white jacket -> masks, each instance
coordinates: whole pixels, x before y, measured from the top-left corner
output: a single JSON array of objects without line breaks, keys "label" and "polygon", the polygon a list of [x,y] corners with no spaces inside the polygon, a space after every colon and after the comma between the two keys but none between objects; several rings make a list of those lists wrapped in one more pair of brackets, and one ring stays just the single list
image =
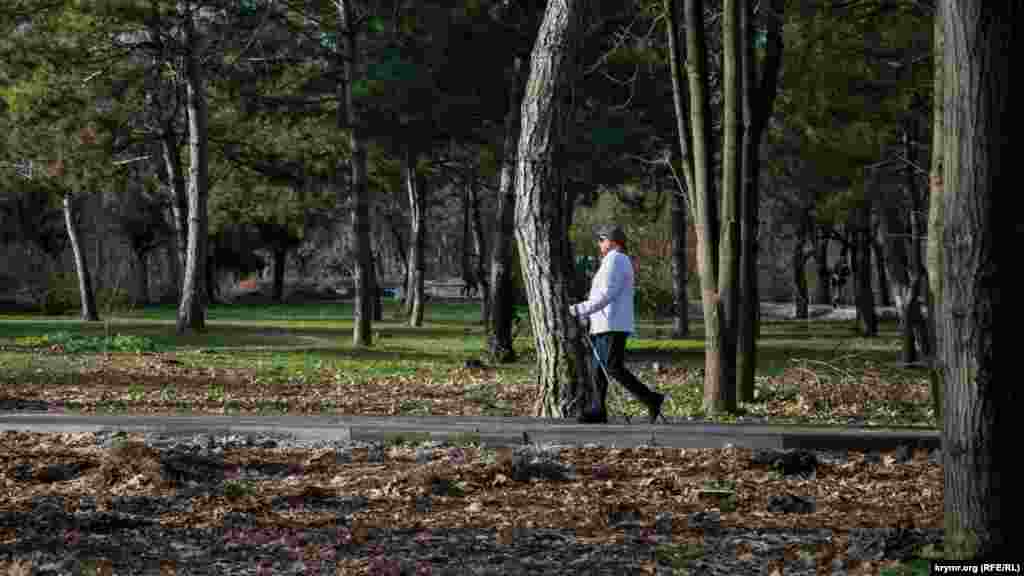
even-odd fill
[{"label": "white jacket", "polygon": [[590,318],[590,333],[595,334],[613,331],[634,333],[634,273],[632,263],[629,257],[613,248],[604,257],[593,279],[591,288],[587,301],[570,306],[570,315]]}]

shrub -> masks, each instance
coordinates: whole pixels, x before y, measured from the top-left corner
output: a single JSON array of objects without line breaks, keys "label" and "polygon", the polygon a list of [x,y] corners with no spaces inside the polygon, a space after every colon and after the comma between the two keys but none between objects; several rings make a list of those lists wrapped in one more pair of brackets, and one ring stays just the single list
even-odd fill
[{"label": "shrub", "polygon": [[63,315],[80,307],[80,299],[77,278],[74,274],[61,273],[52,274],[40,301],[40,308],[42,313],[48,315]]}]

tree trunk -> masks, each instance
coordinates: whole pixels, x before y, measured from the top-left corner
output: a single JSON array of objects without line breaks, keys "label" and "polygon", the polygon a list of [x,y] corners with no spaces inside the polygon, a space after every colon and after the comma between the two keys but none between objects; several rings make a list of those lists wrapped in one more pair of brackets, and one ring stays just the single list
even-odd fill
[{"label": "tree trunk", "polygon": [[877,337],[877,317],[871,280],[870,247],[868,233],[859,232],[860,239],[857,243],[854,254],[857,259],[857,264],[854,272],[856,312],[858,330],[863,337]]},{"label": "tree trunk", "polygon": [[[170,239],[165,247],[165,258],[167,265],[167,271],[170,279],[171,287],[171,294],[170,298],[175,302],[179,301],[182,284],[182,270],[179,252],[175,240]],[[165,289],[161,288],[161,304],[168,299]]]},{"label": "tree trunk", "polygon": [[884,307],[894,306],[891,293],[891,282],[887,268],[888,264],[886,254],[886,249],[883,242],[878,242],[872,241],[872,249],[874,258],[879,296],[879,304]]},{"label": "tree trunk", "polygon": [[906,316],[909,344],[916,346],[914,362],[919,351],[925,358],[931,355],[930,343],[926,321],[922,313],[921,295],[927,291],[927,275],[925,264],[922,260],[922,238],[925,233],[922,229],[920,217],[922,205],[916,174],[917,166],[917,154],[913,141],[917,139],[917,123],[912,115],[908,120],[908,127],[904,134],[904,153],[909,162],[905,172],[907,196],[910,202],[909,229],[909,256],[908,260],[909,294]]},{"label": "tree trunk", "polygon": [[209,180],[208,173],[207,110],[205,88],[200,59],[200,36],[195,30],[192,14],[187,14],[186,19],[186,29],[188,52],[186,59],[187,102],[189,129],[188,226],[187,258],[176,328],[178,333],[205,331],[206,298],[204,293],[206,289],[207,239],[208,224],[207,205]]},{"label": "tree trunk", "polygon": [[272,298],[275,303],[283,303],[284,282],[287,260],[287,250],[283,247],[279,246],[274,248],[273,253],[274,258],[273,267],[273,277]]},{"label": "tree trunk", "polygon": [[923,281],[923,267],[919,257],[920,249],[917,237],[920,233],[916,224],[915,212],[919,209],[914,171],[916,159],[905,130],[904,135],[904,152],[910,164],[907,168],[906,182],[903,188],[906,198],[910,200],[910,206],[904,209],[897,205],[891,195],[887,194],[880,219],[886,251],[885,259],[888,270],[889,289],[899,314],[903,336],[902,360],[906,363],[915,363],[918,358],[918,347],[927,348],[927,342],[921,340],[924,319],[920,309],[921,285]]},{"label": "tree trunk", "polygon": [[[723,313],[719,287],[719,231],[718,208],[711,184],[711,117],[708,102],[706,64],[706,48],[703,18],[703,0],[685,0],[686,48],[687,55],[686,64],[690,91],[690,114],[692,133],[695,226],[698,244],[698,267],[700,271],[706,347],[705,353],[704,410],[711,414],[735,409],[735,381],[723,381],[723,352],[722,347],[723,325]],[[735,361],[734,354],[730,362]]]},{"label": "tree trunk", "polygon": [[798,229],[792,253],[791,265],[793,277],[794,319],[808,319],[809,315],[808,304],[809,299],[805,267],[807,257],[806,247],[808,232],[808,227],[803,223]]},{"label": "tree trunk", "polygon": [[802,235],[797,238],[793,248],[793,265],[790,267],[793,268],[793,318],[800,320],[807,320],[808,316],[807,274],[805,267],[807,260],[806,251],[804,248],[805,241]]},{"label": "tree trunk", "polygon": [[383,321],[383,288],[381,282],[381,266],[379,254],[380,254],[379,248],[376,254],[371,253],[373,276],[373,321],[378,322]]},{"label": "tree trunk", "polygon": [[150,301],[149,262],[149,251],[145,250],[133,249],[133,262],[132,267],[135,274],[135,303],[143,306],[148,305]]},{"label": "tree trunk", "polygon": [[824,228],[819,228],[816,237],[816,255],[815,257],[818,282],[815,293],[815,303],[821,305],[832,305],[830,289],[830,274],[828,262],[828,252],[829,238]]},{"label": "tree trunk", "polygon": [[513,277],[513,268],[517,263],[513,261],[515,202],[515,180],[517,152],[516,148],[520,131],[520,114],[525,72],[521,58],[515,57],[508,92],[508,110],[505,117],[497,212],[497,226],[494,232],[491,250],[491,320],[488,347],[489,355],[494,362],[512,362],[515,358],[512,330],[515,300]]},{"label": "tree trunk", "polygon": [[470,188],[468,184],[463,188],[462,203],[463,210],[462,219],[463,226],[461,235],[460,268],[461,276],[463,283],[463,296],[468,297],[476,292],[477,284],[472,256],[473,248],[471,218],[471,200]]},{"label": "tree trunk", "polygon": [[720,374],[722,391],[716,401],[722,408],[733,410],[736,404],[737,376],[737,358],[739,298],[740,245],[740,208],[742,192],[742,167],[740,147],[743,137],[741,61],[740,0],[723,0],[723,71],[724,93],[721,209],[721,231],[718,278],[718,291],[721,302],[721,319],[718,331],[718,349],[721,355]]},{"label": "tree trunk", "polygon": [[422,326],[424,309],[424,288],[425,266],[424,250],[426,195],[425,179],[418,177],[416,170],[416,155],[409,146],[404,150],[403,173],[405,184],[409,194],[411,231],[410,235],[408,264],[410,272],[407,307],[408,311],[409,325],[415,327]]},{"label": "tree trunk", "polygon": [[98,321],[99,319],[90,271],[84,250],[82,249],[77,220],[77,216],[74,206],[74,199],[69,195],[65,195],[62,202],[64,219],[70,245],[72,249],[78,280],[81,305],[81,318],[86,321]]},{"label": "tree trunk", "polygon": [[688,278],[688,266],[686,244],[688,229],[688,222],[685,209],[686,203],[681,191],[674,191],[671,196],[671,218],[672,234],[671,241],[673,304],[674,305],[672,338],[684,338],[689,336],[688,292],[687,288]]},{"label": "tree trunk", "polygon": [[484,326],[489,325],[490,307],[490,295],[484,257],[486,249],[482,218],[476,185],[475,177],[468,182],[468,193],[473,251],[473,275],[478,285],[478,290],[481,300],[481,321]]},{"label": "tree trunk", "polygon": [[405,241],[402,237],[401,230],[395,209],[391,209],[388,215],[389,228],[392,236],[392,245],[395,259],[401,264],[403,281],[402,283],[399,313],[404,309],[409,297],[409,279],[410,275],[407,254],[408,247]]},{"label": "tree trunk", "polygon": [[170,239],[177,261],[174,269],[177,293],[180,298],[183,283],[182,272],[186,265],[187,259],[188,229],[188,195],[186,187],[186,178],[183,170],[178,152],[178,142],[172,125],[170,121],[164,128],[161,140],[163,160],[170,184],[171,200],[170,204],[173,230]]},{"label": "tree trunk", "polygon": [[686,58],[685,43],[679,41],[679,27],[678,0],[664,0],[667,17],[666,33],[669,47],[670,70],[673,92],[673,102],[676,121],[677,137],[683,174],[683,181],[674,192],[671,200],[672,238],[673,293],[675,309],[673,320],[673,338],[681,338],[689,335],[688,284],[688,266],[686,246],[688,231],[686,212],[687,205],[692,209],[700,204],[696,201],[693,162],[690,150],[690,140],[689,111],[687,105],[688,93],[681,64]]},{"label": "tree trunk", "polygon": [[[737,397],[739,401],[752,402],[754,398],[760,304],[757,261],[758,257],[759,201],[760,145],[764,128],[772,112],[776,95],[782,50],[781,21],[785,0],[771,1],[767,39],[768,49],[758,89],[755,69],[754,42],[755,28],[752,2],[744,0],[740,11],[743,120],[745,126],[742,147],[742,179],[740,267],[740,309],[738,314]],[[768,7],[762,2],[762,9]]]},{"label": "tree trunk", "polygon": [[[1015,207],[1018,176],[1012,168],[1016,155],[1010,143],[1021,116],[1019,84],[1015,83],[1016,66],[1008,56],[1024,40],[1020,23],[1024,17],[1024,4],[1017,2],[978,2],[974,0],[942,0],[941,7],[944,26],[943,73],[943,162],[941,231],[941,266],[944,273],[938,316],[942,342],[941,359],[946,392],[944,411],[943,452],[946,557],[987,561],[1020,557],[1019,513],[1024,507],[1022,492],[1017,489],[1024,475],[1015,471],[1020,448],[1016,433],[1022,399],[1021,388],[1015,381],[1015,364],[1006,356],[996,363],[997,334],[1012,335],[1017,328],[1016,300],[1009,295],[1020,293],[1020,276],[1010,273],[1007,258],[1017,248],[1019,213]],[[1015,353],[1010,336],[1001,339],[1003,354]]]},{"label": "tree trunk", "polygon": [[353,95],[353,84],[360,73],[359,31],[352,0],[344,0],[337,4],[339,29],[344,32],[347,51],[344,63],[344,79],[339,86],[345,106],[339,108],[338,123],[348,128],[351,153],[351,179],[353,202],[351,218],[351,245],[355,255],[354,278],[354,312],[353,345],[357,347],[366,347],[372,345],[372,324],[374,300],[374,286],[370,247],[369,194],[367,174],[367,152],[360,124],[361,120]]},{"label": "tree trunk", "polygon": [[565,94],[573,74],[574,37],[578,29],[577,0],[549,0],[532,54],[529,77],[521,110],[521,129],[517,157],[515,216],[515,229],[522,269],[524,273],[537,358],[537,382],[539,390],[534,414],[541,417],[567,416],[592,402],[592,398],[582,392],[586,381],[586,362],[581,339],[573,337],[572,320],[568,315],[569,289],[573,276],[566,224],[571,217],[572,206],[564,201],[559,144],[564,143],[567,110]]},{"label": "tree trunk", "polygon": [[930,382],[933,408],[937,424],[941,428],[943,424],[944,388],[942,375],[941,354],[943,348],[937,315],[942,306],[942,229],[944,200],[942,183],[944,140],[943,131],[944,41],[943,2],[937,2],[933,29],[934,87],[932,110],[932,153],[930,170],[927,254],[928,289],[928,321],[931,351]]},{"label": "tree trunk", "polygon": [[858,329],[861,335],[865,337],[872,337],[877,336],[877,319],[871,279],[871,199],[875,197],[874,191],[878,176],[873,170],[869,175],[866,170],[865,177],[868,188],[861,206],[853,209],[852,217],[854,221],[853,232],[854,241],[853,250],[854,265],[852,270],[854,287]]}]

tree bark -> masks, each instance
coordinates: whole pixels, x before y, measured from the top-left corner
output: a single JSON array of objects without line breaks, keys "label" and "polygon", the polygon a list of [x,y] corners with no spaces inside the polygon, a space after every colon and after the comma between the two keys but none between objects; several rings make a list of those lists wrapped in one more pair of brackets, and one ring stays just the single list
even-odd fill
[{"label": "tree bark", "polygon": [[409,145],[404,150],[403,175],[409,196],[411,230],[410,235],[408,264],[410,273],[409,278],[407,309],[409,325],[415,327],[422,326],[424,310],[424,285],[425,273],[424,240],[425,232],[426,190],[425,181],[416,174],[416,155]]},{"label": "tree bark", "polygon": [[942,183],[944,138],[943,134],[944,62],[944,33],[943,2],[937,2],[933,29],[934,87],[932,110],[932,151],[930,171],[927,252],[928,294],[928,321],[931,352],[930,381],[933,408],[937,424],[941,428],[943,424],[944,390],[941,363],[942,340],[938,327],[937,315],[942,305],[942,229],[944,200]]},{"label": "tree bark", "polygon": [[689,336],[690,330],[689,326],[688,293],[687,287],[688,281],[688,266],[686,244],[688,229],[688,221],[685,208],[686,204],[681,191],[676,190],[671,194],[671,225],[672,229],[671,248],[672,281],[673,295],[673,319],[672,338],[684,338]]},{"label": "tree bark", "polygon": [[722,355],[719,363],[721,392],[716,400],[724,409],[735,409],[737,385],[737,352],[738,334],[740,251],[740,208],[742,192],[742,167],[740,147],[743,137],[741,59],[740,0],[723,0],[723,70],[724,92],[721,206],[721,234],[719,254],[718,292],[721,303],[721,314],[718,332],[718,349]]},{"label": "tree bark", "polygon": [[183,280],[182,273],[187,261],[188,227],[188,196],[186,186],[186,179],[178,153],[178,142],[172,125],[169,121],[164,127],[161,139],[162,154],[170,185],[171,199],[170,203],[173,229],[170,240],[177,261],[174,270],[176,285],[176,292],[180,298]]},{"label": "tree bark", "polygon": [[[978,2],[974,0],[942,0],[941,5],[943,25],[943,137],[942,220],[941,233],[942,289],[938,316],[942,342],[941,359],[946,392],[943,427],[945,535],[946,557],[987,561],[1020,557],[1019,515],[1024,507],[1024,495],[1017,489],[1024,477],[1017,467],[1019,444],[1016,434],[1022,397],[1009,354],[1019,353],[1010,346],[1012,336],[997,340],[996,334],[1013,334],[1018,325],[1014,295],[1021,291],[1020,275],[1009,273],[1008,255],[1016,251],[1019,238],[1019,213],[1016,207],[1017,174],[1012,166],[1017,157],[1010,143],[1022,117],[1018,98],[1022,92],[1013,77],[1018,71],[1009,55],[1024,39],[1020,23],[1024,15],[1024,4],[1017,2]],[[997,349],[1004,359],[996,363]]]},{"label": "tree bark", "polygon": [[201,36],[195,29],[193,16],[190,12],[186,17],[187,56],[186,64],[187,101],[189,133],[188,217],[189,221],[186,265],[176,327],[178,333],[205,331],[206,296],[206,284],[208,215],[207,211],[208,189],[208,153],[207,108],[204,79],[200,59]]},{"label": "tree bark", "polygon": [[489,325],[490,307],[490,295],[489,284],[485,267],[486,243],[478,193],[476,185],[475,178],[471,178],[467,184],[473,249],[473,273],[478,285],[478,292],[481,298],[481,321],[484,326]]},{"label": "tree bark", "polygon": [[369,192],[367,174],[367,151],[362,133],[361,120],[353,95],[353,84],[360,72],[359,31],[352,0],[340,0],[337,5],[339,30],[344,34],[347,51],[344,62],[344,78],[339,87],[345,105],[339,107],[338,124],[348,128],[351,153],[350,166],[353,204],[351,218],[351,245],[355,255],[354,278],[354,312],[353,345],[359,347],[372,346],[372,325],[374,301],[374,281],[370,245]]},{"label": "tree bark", "polygon": [[[703,0],[685,0],[684,6],[686,30],[687,73],[689,78],[690,112],[692,135],[695,227],[698,244],[698,266],[701,277],[703,311],[706,341],[703,409],[709,414],[735,410],[735,381],[723,381],[722,323],[724,314],[719,289],[719,231],[718,208],[711,183],[711,118],[708,101],[706,65],[706,47],[703,18]],[[733,354],[731,362],[736,362]]]},{"label": "tree bark", "polygon": [[687,204],[691,209],[696,206],[693,160],[690,150],[689,110],[687,106],[688,93],[681,63],[686,59],[685,43],[679,41],[679,27],[678,0],[664,0],[667,19],[666,32],[669,48],[670,73],[673,91],[673,101],[683,180],[673,193],[671,199],[673,287],[674,308],[673,325],[673,338],[682,338],[689,335],[688,282],[688,266],[686,244],[688,233],[686,210]]},{"label": "tree bark", "polygon": [[517,147],[520,130],[520,115],[525,71],[521,58],[515,57],[508,85],[508,110],[505,117],[497,212],[497,226],[493,235],[491,250],[491,317],[488,351],[493,362],[512,362],[515,358],[512,330],[515,300],[513,277],[513,268],[517,263],[513,261],[515,204],[516,191],[515,182]]},{"label": "tree bark", "polygon": [[517,157],[515,216],[516,235],[522,269],[524,273],[537,359],[537,377],[538,393],[534,414],[541,417],[563,417],[591,403],[592,398],[583,393],[586,371],[582,341],[572,333],[574,320],[568,316],[570,289],[573,275],[566,223],[571,219],[572,205],[565,202],[559,145],[564,143],[567,113],[565,93],[573,73],[574,37],[578,29],[578,2],[574,0],[549,0],[531,58],[530,72],[521,109],[521,128]]},{"label": "tree bark", "polygon": [[468,297],[471,293],[475,293],[478,288],[477,284],[476,269],[473,262],[473,253],[474,247],[472,225],[472,202],[470,186],[467,181],[463,189],[462,202],[462,222],[463,226],[461,238],[460,263],[460,270],[463,283],[463,294]]},{"label": "tree bark", "polygon": [[742,147],[742,193],[740,209],[741,232],[739,281],[741,294],[739,303],[737,355],[737,397],[739,401],[752,402],[754,397],[760,305],[757,262],[758,256],[759,200],[760,147],[763,131],[774,108],[782,51],[781,21],[785,0],[773,0],[770,5],[766,58],[760,75],[761,83],[757,86],[756,62],[753,49],[755,31],[752,2],[744,0],[740,9],[742,100],[744,129]]},{"label": "tree bark", "polygon": [[99,321],[91,274],[83,247],[82,249],[73,196],[65,195],[62,201],[62,206],[66,229],[68,235],[69,243],[73,253],[78,280],[81,305],[81,319],[87,321]]}]

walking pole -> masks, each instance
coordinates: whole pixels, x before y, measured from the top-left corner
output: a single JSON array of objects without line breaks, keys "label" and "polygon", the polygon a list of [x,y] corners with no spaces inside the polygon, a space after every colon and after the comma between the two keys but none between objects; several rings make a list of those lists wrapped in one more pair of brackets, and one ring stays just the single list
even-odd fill
[{"label": "walking pole", "polygon": [[[585,340],[587,347],[591,349],[592,354],[605,377],[606,381],[606,385],[610,387],[612,380],[607,368],[606,364],[597,351],[593,344],[592,337],[588,330]],[[631,420],[627,413],[623,415],[627,423],[631,423]],[[597,390],[593,388],[592,392],[596,395]],[[605,406],[605,410],[607,410],[607,406]]]}]

